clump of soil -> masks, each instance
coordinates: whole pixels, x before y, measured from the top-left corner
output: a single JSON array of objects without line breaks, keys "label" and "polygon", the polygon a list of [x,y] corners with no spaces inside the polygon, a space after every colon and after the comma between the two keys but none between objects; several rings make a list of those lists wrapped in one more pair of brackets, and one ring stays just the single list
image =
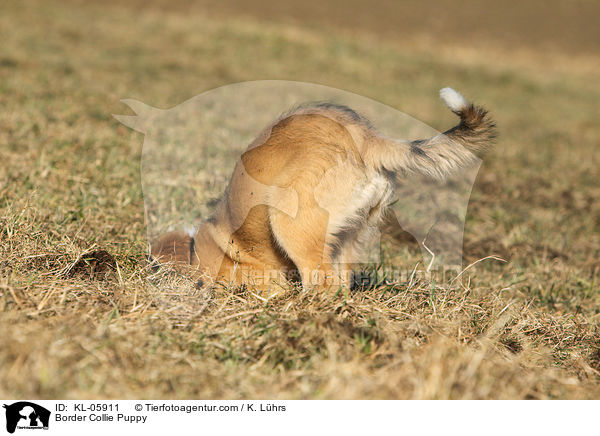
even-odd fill
[{"label": "clump of soil", "polygon": [[68,276],[73,277],[84,277],[96,280],[101,280],[105,279],[107,275],[115,271],[117,267],[115,259],[110,253],[105,250],[96,250],[82,255],[68,272]]}]

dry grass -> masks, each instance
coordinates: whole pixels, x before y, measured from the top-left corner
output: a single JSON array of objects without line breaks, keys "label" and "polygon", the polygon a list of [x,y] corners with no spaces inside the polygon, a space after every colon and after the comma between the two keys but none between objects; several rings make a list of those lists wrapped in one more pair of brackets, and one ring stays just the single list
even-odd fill
[{"label": "dry grass", "polygon": [[[600,398],[600,233],[598,123],[600,92],[594,58],[572,58],[567,68],[521,57],[513,63],[503,49],[423,45],[416,48],[397,41],[380,42],[371,36],[335,36],[323,31],[233,18],[209,19],[200,12],[186,13],[97,7],[85,3],[65,4],[7,1],[0,6],[0,146],[0,329],[0,397],[24,398]],[[355,293],[344,291],[325,296],[290,293],[265,302],[248,291],[223,290],[199,291],[184,279],[163,271],[154,275],[145,267],[145,235],[139,164],[142,137],[115,122],[109,115],[125,111],[118,100],[131,96],[156,106],[169,107],[216,85],[263,77],[310,81],[346,89],[381,100],[441,129],[453,120],[434,96],[439,88],[449,84],[488,106],[499,122],[502,139],[481,170],[471,201],[465,235],[465,255],[470,262],[497,254],[509,262],[487,260],[473,265],[454,288],[420,280],[404,281]],[[387,261],[411,268],[419,261],[419,252],[411,245]]]}]

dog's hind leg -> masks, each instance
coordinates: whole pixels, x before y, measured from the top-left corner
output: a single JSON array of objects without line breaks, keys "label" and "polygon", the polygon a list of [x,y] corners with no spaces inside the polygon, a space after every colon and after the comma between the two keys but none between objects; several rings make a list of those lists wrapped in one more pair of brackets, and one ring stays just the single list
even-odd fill
[{"label": "dog's hind leg", "polygon": [[275,241],[295,265],[299,272],[304,290],[314,289],[324,291],[342,284],[333,265],[332,257],[333,251],[332,236],[327,234],[328,221],[329,217],[327,212],[314,204],[314,207],[300,208],[296,217],[292,217],[272,208],[270,215],[270,225]]}]

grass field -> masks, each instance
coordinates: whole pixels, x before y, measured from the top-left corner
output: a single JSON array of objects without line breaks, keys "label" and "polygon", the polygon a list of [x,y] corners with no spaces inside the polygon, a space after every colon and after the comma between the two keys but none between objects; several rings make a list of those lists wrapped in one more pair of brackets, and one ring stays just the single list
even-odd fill
[{"label": "grass field", "polygon": [[[600,11],[596,3],[582,1],[565,16],[568,39],[547,25],[527,27],[500,14],[516,31],[505,39],[485,29],[488,16],[474,36],[446,37],[464,16],[449,14],[448,23],[417,34],[377,30],[377,19],[370,16],[363,28],[352,25],[325,27],[326,18],[305,26],[300,19],[279,22],[287,13],[235,13],[235,2],[227,9],[173,8],[158,3],[102,6],[89,2],[5,1],[0,7],[0,330],[0,398],[78,398],[471,399],[600,398],[600,96],[600,66],[596,28],[589,19]],[[488,107],[498,123],[500,136],[496,149],[486,157],[473,190],[466,223],[464,249],[467,265],[494,254],[507,261],[479,261],[464,273],[459,287],[419,281],[397,283],[361,292],[314,295],[294,291],[267,302],[248,292],[196,291],[193,284],[164,272],[150,280],[145,260],[146,247],[140,161],[143,136],[118,123],[110,114],[127,112],[119,99],[135,98],[157,107],[170,107],[213,87],[254,79],[285,79],[319,83],[364,95],[397,108],[441,130],[456,121],[435,96],[442,86],[451,86]],[[528,13],[546,24],[560,21],[560,11],[547,6]],[[414,267],[421,257],[413,246],[402,261]],[[98,254],[89,267],[80,257],[95,250]]]}]

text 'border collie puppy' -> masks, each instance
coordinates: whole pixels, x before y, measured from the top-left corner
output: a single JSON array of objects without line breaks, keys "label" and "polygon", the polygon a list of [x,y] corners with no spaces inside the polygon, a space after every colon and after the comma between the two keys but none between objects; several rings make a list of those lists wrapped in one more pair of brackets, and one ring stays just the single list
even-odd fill
[{"label": "text 'border collie puppy'", "polygon": [[202,283],[212,282],[235,286],[244,284],[269,293],[293,278],[299,279],[304,290],[337,290],[341,286],[350,286],[351,268],[359,257],[360,249],[374,225],[381,221],[392,199],[393,181],[397,174],[416,174],[437,179],[449,177],[478,160],[474,152],[484,151],[492,144],[496,134],[495,125],[484,108],[468,103],[463,96],[451,88],[443,88],[439,94],[449,108],[461,118],[458,125],[432,138],[409,141],[394,140],[381,136],[367,120],[348,107],[329,104],[303,106],[286,114],[267,127],[242,155],[235,169],[225,194],[214,215],[203,223],[192,235],[181,232],[169,232],[151,243],[151,258],[160,264],[168,263]]}]

